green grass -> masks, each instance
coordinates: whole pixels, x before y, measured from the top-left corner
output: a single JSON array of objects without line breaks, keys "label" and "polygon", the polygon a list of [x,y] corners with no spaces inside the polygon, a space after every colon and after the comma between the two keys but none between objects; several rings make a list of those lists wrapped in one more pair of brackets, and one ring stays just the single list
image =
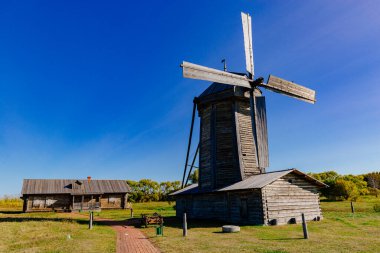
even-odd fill
[{"label": "green grass", "polygon": [[380,203],[380,200],[372,197],[365,197],[354,203],[356,214],[351,214],[350,202],[346,201],[338,202],[321,202],[324,218],[321,222],[309,222],[308,225],[310,240],[303,239],[303,234],[301,225],[270,226],[241,226],[241,233],[231,234],[226,234],[220,233],[222,224],[203,222],[199,222],[189,221],[188,237],[182,237],[182,231],[180,221],[165,224],[164,233],[164,237],[156,237],[154,229],[151,227],[143,230],[158,247],[164,252],[260,252],[264,253],[275,252],[379,252],[380,246],[380,214],[375,212],[373,207],[376,203]]},{"label": "green grass", "polygon": [[[372,207],[376,204],[380,204],[380,198],[364,197],[354,202],[355,214],[351,213],[350,201],[321,201],[324,219],[320,222],[308,222],[310,240],[304,240],[301,225],[271,226],[241,226],[241,233],[231,234],[220,233],[222,223],[202,221],[203,222],[188,221],[188,237],[182,237],[181,221],[173,218],[175,211],[172,204],[165,202],[137,203],[133,204],[134,217],[141,217],[141,213],[150,214],[157,212],[165,216],[164,237],[156,237],[154,226],[141,229],[162,252],[251,252],[270,253],[305,252],[379,252],[380,244],[380,213],[376,213]],[[116,237],[114,231],[107,226],[95,225],[93,230],[88,230],[86,217],[64,213],[20,213],[21,207],[6,208],[0,200],[0,252],[115,252]],[[130,210],[104,210],[100,213],[95,214],[95,219],[99,217],[117,220],[124,220],[129,218]],[[66,238],[70,233],[71,239]]]},{"label": "green grass", "polygon": [[[167,217],[170,216],[175,216],[175,210],[173,206],[175,202],[170,203],[166,202],[147,202],[145,203],[134,203],[132,204],[133,210],[133,216],[136,218],[140,218],[142,213],[143,214],[152,214],[156,212],[162,215]],[[124,220],[130,218],[130,214],[131,214],[130,210],[126,209],[127,210],[102,210],[102,212],[96,214],[95,217],[99,217],[104,218],[118,220]]]},{"label": "green grass", "polygon": [[6,211],[3,205],[0,211],[0,232],[1,236],[0,245],[0,252],[59,252],[115,252],[116,233],[113,229],[107,226],[95,225],[92,230],[88,230],[88,221],[84,218],[76,217],[68,213],[21,213],[19,208],[7,208]]}]

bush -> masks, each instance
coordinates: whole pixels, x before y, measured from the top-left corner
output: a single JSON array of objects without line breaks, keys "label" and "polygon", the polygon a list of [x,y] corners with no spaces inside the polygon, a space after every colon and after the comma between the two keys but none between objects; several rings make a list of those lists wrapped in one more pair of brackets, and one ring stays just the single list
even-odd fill
[{"label": "bush", "polygon": [[359,197],[360,193],[358,189],[358,188],[354,182],[342,179],[337,179],[336,182],[330,185],[328,195],[327,194],[328,199],[333,200],[355,200]]},{"label": "bush", "polygon": [[380,212],[380,204],[375,204],[374,207],[374,211],[376,212]]}]

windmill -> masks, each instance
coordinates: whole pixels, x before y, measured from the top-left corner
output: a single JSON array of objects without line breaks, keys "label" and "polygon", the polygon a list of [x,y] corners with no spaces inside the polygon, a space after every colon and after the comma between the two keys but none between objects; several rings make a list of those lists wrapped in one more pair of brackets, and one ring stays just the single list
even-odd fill
[{"label": "windmill", "polygon": [[[266,123],[265,100],[260,89],[262,88],[307,102],[313,104],[316,102],[315,95],[315,91],[305,87],[269,74],[266,84],[262,77],[255,78],[252,39],[252,24],[250,15],[242,12],[241,14],[243,31],[246,67],[246,73],[243,74],[226,71],[226,64],[223,71],[183,61],[181,65],[183,72],[183,76],[187,78],[203,80],[214,82],[212,89],[221,89],[222,86],[228,85],[234,88],[234,97],[238,93],[248,93],[249,101],[249,106],[246,111],[242,110],[237,113],[243,114],[249,111],[251,124],[250,129],[251,133],[240,133],[240,135],[244,135],[241,140],[245,140],[249,137],[252,141],[252,159],[246,164],[254,163],[254,169],[249,172],[244,171],[244,166],[243,161],[247,155],[239,148],[230,149],[227,153],[231,153],[238,152],[238,163],[236,173],[229,174],[231,169],[217,169],[220,167],[226,167],[224,160],[218,168],[217,162],[216,145],[223,145],[222,141],[218,140],[211,132],[206,139],[215,139],[210,142],[203,145],[210,145],[209,152],[215,152],[207,157],[214,165],[210,165],[210,176],[204,172],[204,188],[215,188],[242,180],[247,176],[254,174],[265,172],[265,168],[269,167],[268,146],[266,132]],[[194,98],[194,103],[192,120],[185,166],[183,176],[182,187],[186,185],[189,177],[185,180],[187,169],[193,129],[195,109],[197,104],[199,110],[199,103],[198,98]],[[236,142],[241,145],[235,135],[235,131],[239,131],[237,124],[238,118],[231,117],[227,118],[233,121],[233,134],[231,135],[234,141],[228,141],[232,146],[236,146]],[[192,164],[188,174],[189,175],[194,164],[195,157],[199,151],[202,155],[202,135],[200,144],[198,144]],[[209,121],[210,128],[216,127],[214,120]],[[219,159],[223,159],[223,155],[219,155]],[[235,159],[233,154],[229,159]],[[211,184],[205,181],[211,179]],[[207,119],[211,116],[207,115]]]}]

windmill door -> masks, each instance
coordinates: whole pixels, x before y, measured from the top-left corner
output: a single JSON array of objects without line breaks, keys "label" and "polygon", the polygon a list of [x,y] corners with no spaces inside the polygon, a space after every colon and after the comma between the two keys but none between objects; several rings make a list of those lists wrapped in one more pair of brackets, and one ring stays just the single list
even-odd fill
[{"label": "windmill door", "polygon": [[245,197],[244,199],[241,199],[241,211],[240,209],[241,218],[242,220],[247,218],[248,216],[248,201]]}]

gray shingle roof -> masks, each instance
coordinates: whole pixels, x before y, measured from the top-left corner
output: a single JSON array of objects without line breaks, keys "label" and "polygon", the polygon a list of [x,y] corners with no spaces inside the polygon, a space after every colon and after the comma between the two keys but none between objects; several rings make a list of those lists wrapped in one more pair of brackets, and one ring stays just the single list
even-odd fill
[{"label": "gray shingle roof", "polygon": [[[88,194],[117,193],[124,193],[131,192],[131,189],[125,180],[92,180],[83,179],[85,180],[67,179],[24,179],[23,184],[22,190],[22,194],[69,194],[73,195]],[[79,181],[83,185],[78,185],[75,181]]]},{"label": "gray shingle roof", "polygon": [[[305,177],[305,179],[316,185],[320,187],[327,187],[327,185],[313,178],[302,172],[295,169],[288,169],[290,170],[275,171],[262,174],[254,175],[246,179],[225,187],[211,191],[214,192],[219,192],[239,190],[254,189],[260,189],[280,178],[290,173],[294,173]],[[199,191],[198,184],[193,184],[171,194],[172,195],[181,195],[190,194],[203,193]]]}]

